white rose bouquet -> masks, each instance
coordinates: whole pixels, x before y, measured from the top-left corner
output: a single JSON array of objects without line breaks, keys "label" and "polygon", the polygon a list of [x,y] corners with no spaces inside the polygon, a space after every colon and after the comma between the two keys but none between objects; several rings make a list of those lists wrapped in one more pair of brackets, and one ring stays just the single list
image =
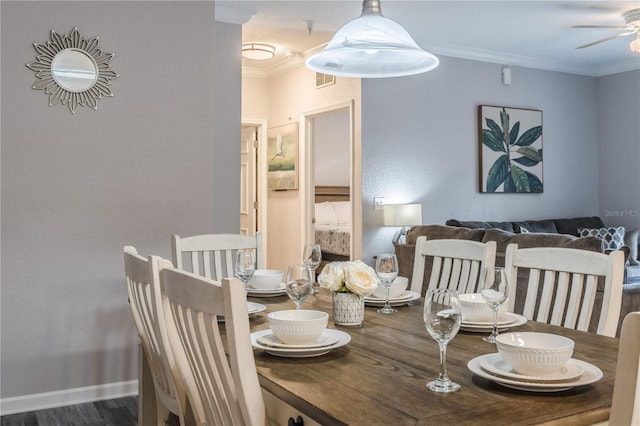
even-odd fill
[{"label": "white rose bouquet", "polygon": [[345,262],[334,262],[327,264],[318,277],[317,281],[319,285],[333,292],[352,293],[362,296],[366,296],[370,294],[377,288],[379,281],[375,270],[360,260]]}]

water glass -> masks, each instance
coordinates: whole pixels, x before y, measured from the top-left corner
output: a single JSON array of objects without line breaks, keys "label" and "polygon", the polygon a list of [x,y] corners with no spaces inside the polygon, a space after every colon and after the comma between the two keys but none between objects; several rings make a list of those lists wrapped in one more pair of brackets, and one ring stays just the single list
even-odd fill
[{"label": "water glass", "polygon": [[242,281],[247,290],[247,284],[253,275],[255,271],[255,254],[253,250],[238,250],[235,255],[234,270],[234,276]]},{"label": "water glass", "polygon": [[461,319],[461,311],[457,291],[450,289],[435,289],[427,291],[424,307],[424,320],[426,328],[431,337],[438,343],[440,352],[440,371],[437,378],[426,385],[429,389],[435,392],[447,393],[456,391],[460,389],[460,385],[451,381],[447,375],[446,364],[446,351],[448,342],[456,335],[460,327]]},{"label": "water glass", "polygon": [[389,298],[391,283],[395,280],[398,275],[398,262],[395,254],[381,254],[376,257],[376,264],[375,269],[376,273],[386,290],[385,304],[383,308],[378,309],[378,313],[385,314],[391,314],[397,312],[396,309],[392,308],[390,304]]},{"label": "water glass", "polygon": [[[322,258],[321,247],[317,244],[308,244],[304,246],[303,253],[303,263],[311,268],[313,272],[313,283],[316,279],[315,275],[317,269],[321,262]],[[312,283],[312,290],[311,294],[315,294],[319,292],[314,288]]]},{"label": "water glass", "polygon": [[303,302],[311,293],[313,282],[311,269],[309,266],[302,264],[290,265],[288,268],[285,282],[287,294],[296,306],[296,309],[300,309]]},{"label": "water glass", "polygon": [[495,340],[498,335],[497,320],[497,314],[500,307],[508,297],[509,287],[505,269],[501,267],[488,267],[483,270],[480,292],[482,296],[493,312],[493,329],[492,334],[483,338],[484,342],[495,343]]}]

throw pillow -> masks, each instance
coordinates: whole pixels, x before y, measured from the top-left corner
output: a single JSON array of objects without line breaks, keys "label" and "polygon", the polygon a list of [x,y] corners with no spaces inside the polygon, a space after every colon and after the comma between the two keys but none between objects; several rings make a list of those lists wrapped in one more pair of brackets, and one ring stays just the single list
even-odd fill
[{"label": "throw pillow", "polygon": [[616,250],[620,248],[624,245],[624,240],[625,228],[621,226],[619,227],[612,227],[595,229],[587,228],[582,228],[578,229],[578,236],[583,237],[592,236],[597,238],[602,241],[603,250]]},{"label": "throw pillow", "polygon": [[624,237],[625,245],[629,247],[630,251],[629,260],[629,265],[639,265],[640,263],[638,260],[638,246],[640,231],[638,228],[629,232],[626,232]]}]

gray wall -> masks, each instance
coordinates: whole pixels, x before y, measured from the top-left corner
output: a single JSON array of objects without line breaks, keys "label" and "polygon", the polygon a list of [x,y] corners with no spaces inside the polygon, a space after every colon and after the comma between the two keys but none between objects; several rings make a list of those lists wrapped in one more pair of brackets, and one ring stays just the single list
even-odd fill
[{"label": "gray wall", "polygon": [[[373,196],[384,196],[387,203],[422,203],[424,223],[444,224],[449,217],[464,220],[513,220],[596,215],[600,214],[598,192],[599,184],[597,78],[569,74],[512,67],[512,85],[501,84],[501,65],[443,57],[440,66],[431,72],[411,77],[384,79],[364,79],[362,83],[363,215],[363,259],[370,262],[374,254],[392,249],[391,240],[394,230],[383,228],[381,212],[373,209]],[[482,104],[536,109],[543,110],[544,194],[483,194],[478,192],[478,138],[477,107]]]},{"label": "gray wall", "polygon": [[[239,188],[240,92],[240,25],[214,23],[214,1],[177,2],[55,2],[1,1],[2,71],[1,163],[2,209],[1,385],[3,398],[136,379],[137,339],[129,309],[123,275],[122,247],[133,243],[143,255],[156,254],[169,257],[171,233],[238,232],[239,194],[229,188]],[[82,107],[74,116],[63,106],[50,107],[43,91],[30,89],[35,77],[25,64],[36,59],[32,42],[48,41],[51,28],[66,34],[77,26],[83,36],[99,36],[102,50],[115,54],[111,68],[121,75],[111,83],[115,97],[98,100],[98,111]]]},{"label": "gray wall", "polygon": [[625,226],[627,230],[640,228],[640,70],[598,78],[597,92],[598,96],[598,136],[600,143],[600,185],[599,189],[600,199],[600,214],[607,226]]}]

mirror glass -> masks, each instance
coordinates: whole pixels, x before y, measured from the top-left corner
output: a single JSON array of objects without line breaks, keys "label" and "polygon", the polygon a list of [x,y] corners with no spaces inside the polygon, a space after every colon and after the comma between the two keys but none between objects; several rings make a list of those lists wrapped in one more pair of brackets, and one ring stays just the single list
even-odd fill
[{"label": "mirror glass", "polygon": [[98,74],[97,65],[93,59],[82,50],[70,48],[59,52],[54,58],[51,65],[51,72],[53,77],[59,86],[69,91],[75,92],[79,92],[87,90],[94,84],[97,79]]},{"label": "mirror glass", "polygon": [[111,80],[120,76],[111,69],[111,61],[114,55],[103,51],[99,46],[99,40],[97,36],[88,39],[81,36],[76,27],[68,34],[60,34],[52,29],[50,41],[33,44],[36,51],[36,60],[25,65],[35,73],[36,80],[31,88],[38,90],[43,90],[49,97],[49,106],[60,104],[67,105],[71,113],[75,114],[79,107],[87,106],[97,111],[97,101],[105,97],[112,97],[113,93],[110,88]]}]

